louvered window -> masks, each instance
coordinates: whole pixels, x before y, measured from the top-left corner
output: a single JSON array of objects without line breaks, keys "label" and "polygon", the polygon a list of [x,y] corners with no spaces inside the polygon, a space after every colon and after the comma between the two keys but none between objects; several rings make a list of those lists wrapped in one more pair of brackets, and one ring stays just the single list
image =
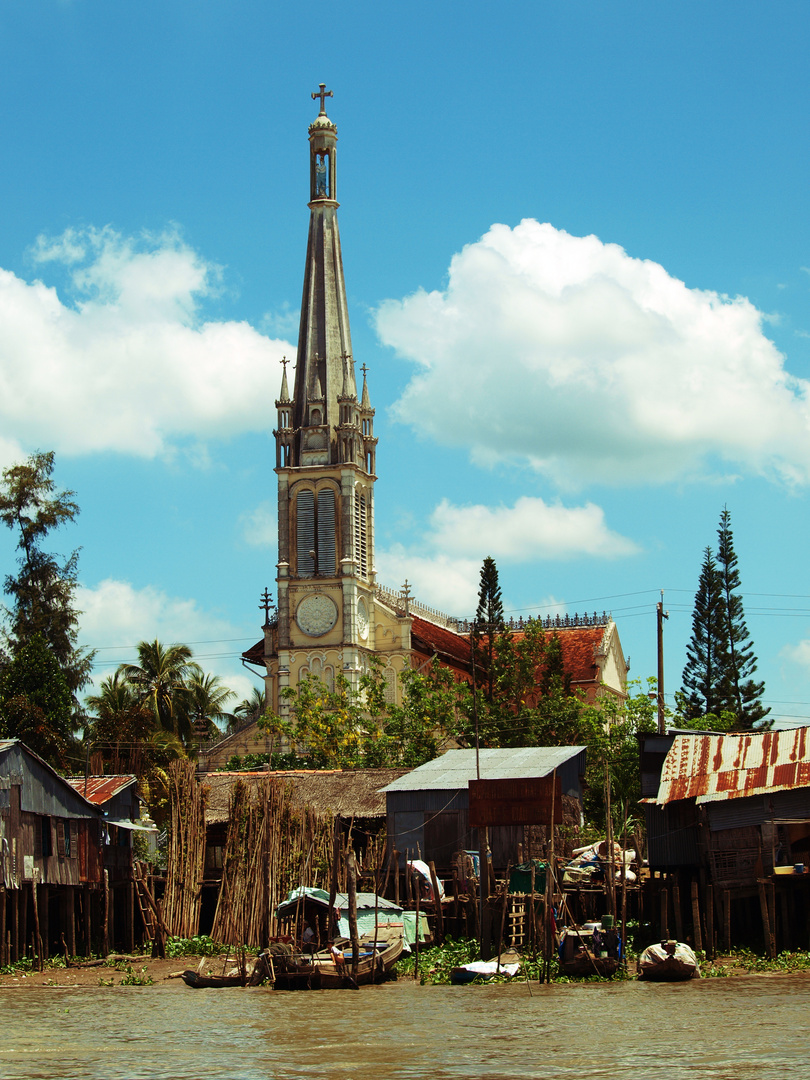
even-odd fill
[{"label": "louvered window", "polygon": [[323,488],[318,492],[317,503],[317,570],[319,575],[334,576],[336,569],[336,533],[335,510],[335,494],[331,488]]},{"label": "louvered window", "polygon": [[315,498],[313,490],[304,490],[299,492],[297,498],[297,571],[299,577],[313,577],[315,572]]},{"label": "louvered window", "polygon": [[390,668],[386,668],[383,672],[384,696],[386,703],[392,704],[396,704],[396,673],[394,669]]},{"label": "louvered window", "polygon": [[336,501],[334,489],[325,486],[316,493],[307,489],[300,491],[297,497],[297,525],[296,544],[298,577],[326,576],[331,577],[336,574]]},{"label": "louvered window", "polygon": [[366,496],[357,490],[355,496],[355,557],[359,574],[364,577],[368,577],[367,503]]}]

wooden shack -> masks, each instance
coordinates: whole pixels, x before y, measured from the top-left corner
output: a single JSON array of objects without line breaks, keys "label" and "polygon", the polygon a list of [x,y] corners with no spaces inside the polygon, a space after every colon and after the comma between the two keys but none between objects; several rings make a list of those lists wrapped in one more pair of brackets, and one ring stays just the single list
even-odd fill
[{"label": "wooden shack", "polygon": [[[805,940],[810,890],[810,733],[809,727],[776,731],[721,734],[682,732],[642,737],[642,780],[650,872],[663,878],[681,895],[700,894],[700,909],[712,906],[710,921],[721,927],[726,940],[734,932],[739,940],[750,937],[761,918],[767,950]],[[674,925],[683,914],[675,907],[669,921]],[[678,902],[670,896],[670,909]]]},{"label": "wooden shack", "polygon": [[133,870],[133,837],[137,831],[147,831],[139,822],[142,802],[137,793],[138,777],[133,774],[117,775],[93,775],[67,778],[67,782],[86,799],[103,812],[102,835],[103,867],[107,872],[109,911],[107,921],[109,946],[131,952],[141,935],[142,923],[138,911]]},{"label": "wooden shack", "polygon": [[101,810],[77,791],[49,765],[17,739],[0,740],[0,963],[15,962],[28,952],[45,958],[57,951],[76,955],[81,948],[87,955],[100,944],[105,907],[104,903]]},{"label": "wooden shack", "polygon": [[[469,782],[477,778],[510,782],[547,777],[556,772],[561,785],[567,824],[581,825],[581,804],[586,761],[586,748],[579,746],[554,747],[489,748],[478,751],[478,764],[475,749],[450,750],[386,786],[388,843],[397,850],[403,867],[406,852],[427,862],[434,861],[439,875],[450,875],[454,855],[460,851],[479,851],[477,831],[469,826]],[[545,835],[545,823],[539,821],[534,825],[490,826],[489,839],[495,873],[502,873],[509,864],[514,865],[530,858],[542,858],[546,852],[535,849]]]}]

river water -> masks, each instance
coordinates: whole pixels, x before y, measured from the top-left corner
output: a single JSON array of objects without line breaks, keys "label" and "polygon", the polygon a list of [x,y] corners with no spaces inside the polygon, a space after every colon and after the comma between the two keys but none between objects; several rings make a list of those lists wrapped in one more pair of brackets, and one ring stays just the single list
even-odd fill
[{"label": "river water", "polygon": [[810,1076],[810,977],[706,979],[684,984],[575,984],[546,987],[519,982],[493,987],[422,987],[408,980],[355,991],[275,992],[262,989],[192,990],[176,983],[153,988],[33,989],[0,992],[0,1078],[138,1080],[297,1078],[356,1080],[363,1078],[505,1078],[528,1077],[625,1080],[788,1080]]}]

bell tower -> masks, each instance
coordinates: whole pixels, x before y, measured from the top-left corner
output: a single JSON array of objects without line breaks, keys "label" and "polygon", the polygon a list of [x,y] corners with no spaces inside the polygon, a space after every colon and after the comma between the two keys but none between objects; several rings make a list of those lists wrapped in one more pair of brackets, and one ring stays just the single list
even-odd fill
[{"label": "bell tower", "polygon": [[322,83],[312,98],[320,101],[320,111],[309,128],[309,230],[293,391],[290,397],[285,357],[275,430],[278,501],[277,625],[265,646],[268,700],[279,713],[286,711],[278,693],[310,673],[333,685],[338,672],[356,683],[374,649],[374,496],[376,441],[365,367],[360,401],[358,395],[349,324],[337,216],[337,128],[326,112],[325,101],[333,95]]}]

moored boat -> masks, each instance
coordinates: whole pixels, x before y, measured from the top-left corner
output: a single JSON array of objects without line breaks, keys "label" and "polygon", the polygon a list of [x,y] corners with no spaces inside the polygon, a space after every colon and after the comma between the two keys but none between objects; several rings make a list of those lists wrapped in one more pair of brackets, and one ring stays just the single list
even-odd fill
[{"label": "moored boat", "polygon": [[265,982],[273,982],[273,964],[267,953],[263,952],[258,956],[250,956],[228,955],[224,957],[213,957],[203,956],[196,969],[186,969],[182,974],[183,981],[192,988],[222,988],[238,986],[255,986]]},{"label": "moored boat", "polygon": [[699,965],[696,955],[688,945],[674,940],[669,940],[649,946],[639,957],[640,979],[651,981],[683,981],[700,976]]},{"label": "moored boat", "polygon": [[353,976],[353,953],[351,943],[341,938],[330,950],[315,953],[312,958],[314,969],[312,984],[323,989],[353,988],[382,981],[388,977],[403,951],[404,943],[402,924],[389,924],[379,925],[376,935],[373,931],[360,936],[356,972]]},{"label": "moored boat", "polygon": [[577,977],[612,977],[619,968],[621,958],[621,940],[614,929],[588,928],[564,928],[561,935],[558,955],[561,971],[567,975]]}]

